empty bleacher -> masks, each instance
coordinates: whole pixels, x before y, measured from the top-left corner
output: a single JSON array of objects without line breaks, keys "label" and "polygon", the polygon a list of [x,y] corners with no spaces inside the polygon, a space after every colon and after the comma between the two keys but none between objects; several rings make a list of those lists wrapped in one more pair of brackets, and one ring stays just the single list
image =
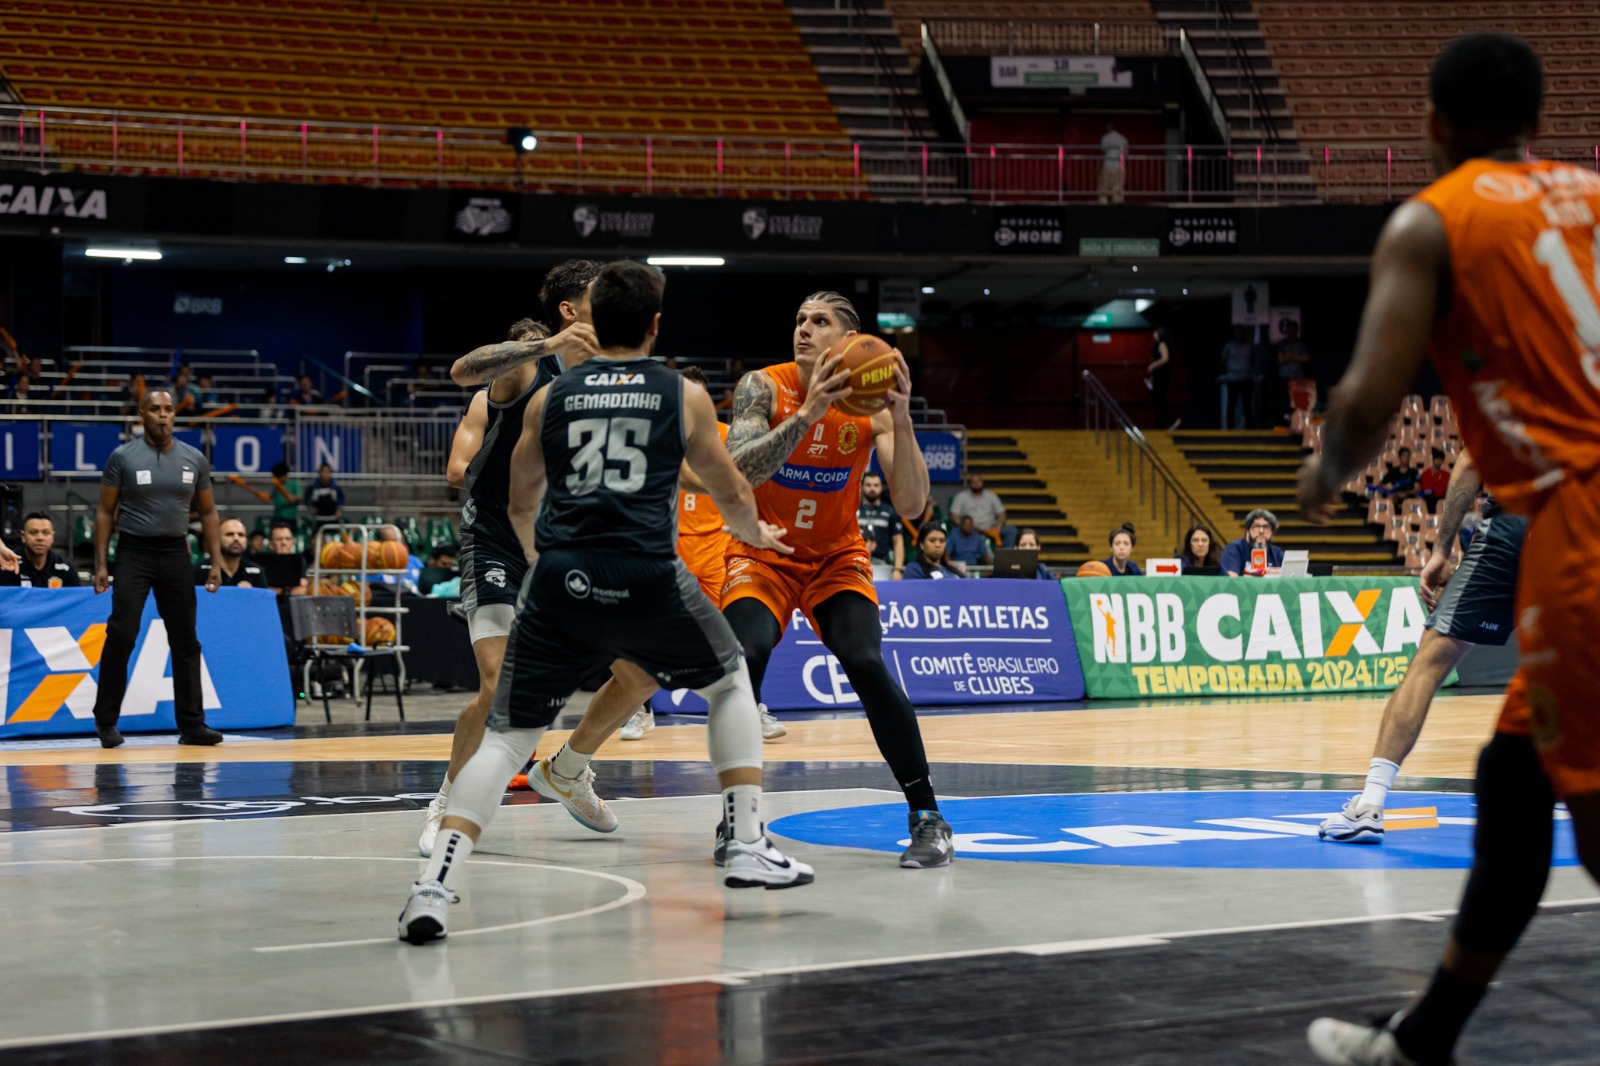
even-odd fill
[{"label": "empty bleacher", "polygon": [[896,29],[911,57],[921,57],[920,26],[923,21],[950,20],[983,20],[997,22],[1072,22],[1087,25],[1098,23],[1124,25],[1147,24],[1153,28],[1159,25],[1149,0],[1086,0],[1082,2],[1065,2],[1045,0],[977,0],[971,3],[960,0],[887,0]]},{"label": "empty bleacher", "polygon": [[[343,0],[225,0],[199,5],[172,0],[127,0],[105,4],[63,1],[9,4],[0,19],[0,71],[27,105],[179,114],[213,122],[186,131],[185,164],[198,169],[241,163],[241,138],[223,132],[222,121],[334,123],[481,128],[500,133],[513,126],[613,137],[763,138],[842,143],[845,132],[782,0],[660,0],[643,9],[613,0],[557,0],[532,6],[504,0],[392,0],[377,4]],[[371,162],[372,149],[359,142],[308,159],[296,139],[257,136],[246,164],[330,170]],[[419,142],[414,153],[384,160],[384,171],[414,169],[426,176],[460,163]],[[46,136],[80,139],[61,151],[83,156],[102,133],[67,129]],[[537,153],[523,161],[529,180],[559,180]],[[510,180],[516,167],[511,151],[484,144]],[[675,167],[669,151],[656,175],[670,184]],[[595,159],[590,178],[605,177],[604,159]],[[132,141],[121,159],[137,159],[138,141]]]}]

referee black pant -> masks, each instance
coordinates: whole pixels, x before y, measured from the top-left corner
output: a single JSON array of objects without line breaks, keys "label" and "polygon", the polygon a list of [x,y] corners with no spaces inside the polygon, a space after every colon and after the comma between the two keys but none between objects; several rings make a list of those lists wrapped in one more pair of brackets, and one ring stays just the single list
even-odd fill
[{"label": "referee black pant", "polygon": [[165,626],[172,659],[175,720],[180,734],[204,728],[201,674],[201,647],[196,634],[196,594],[187,541],[181,537],[147,537],[122,534],[119,538],[116,561],[113,566],[112,609],[101,659],[99,684],[93,712],[97,727],[103,730],[117,725],[128,682],[128,663],[137,639],[147,594],[154,593],[157,610]]}]

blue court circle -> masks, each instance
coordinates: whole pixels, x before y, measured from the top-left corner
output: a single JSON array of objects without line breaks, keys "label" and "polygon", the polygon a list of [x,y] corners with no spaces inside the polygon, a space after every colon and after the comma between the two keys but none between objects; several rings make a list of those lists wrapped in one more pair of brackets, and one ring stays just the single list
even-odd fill
[{"label": "blue court circle", "polygon": [[[962,858],[1085,865],[1228,869],[1409,870],[1465,869],[1471,865],[1476,806],[1471,793],[1392,792],[1386,805],[1386,837],[1381,845],[1337,844],[1318,839],[1315,831],[1322,818],[1341,809],[1350,791],[1293,790],[1061,794],[945,800],[940,807],[956,833],[956,853]],[[777,835],[810,844],[899,852],[907,839],[906,807],[899,803],[812,811],[776,819],[768,828]],[[1572,833],[1564,809],[1557,809],[1554,865],[1577,865]]]}]

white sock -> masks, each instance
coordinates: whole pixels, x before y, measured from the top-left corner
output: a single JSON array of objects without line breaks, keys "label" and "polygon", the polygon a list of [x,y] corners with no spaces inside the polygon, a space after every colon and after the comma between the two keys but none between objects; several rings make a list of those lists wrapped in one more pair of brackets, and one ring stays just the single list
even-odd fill
[{"label": "white sock", "polygon": [[1381,810],[1400,768],[1398,764],[1381,758],[1372,758],[1360,801],[1363,806],[1376,806]]},{"label": "white sock", "polygon": [[441,832],[420,881],[439,880],[447,890],[454,892],[461,876],[462,869],[473,848],[473,840],[460,830],[450,829]]},{"label": "white sock", "polygon": [[553,773],[567,780],[574,780],[581,776],[593,757],[592,754],[585,754],[575,751],[567,742],[551,760],[551,769]]},{"label": "white sock", "polygon": [[760,807],[762,788],[755,785],[736,785],[723,789],[724,816],[728,826],[729,839],[736,839],[744,843],[755,843],[763,837]]}]

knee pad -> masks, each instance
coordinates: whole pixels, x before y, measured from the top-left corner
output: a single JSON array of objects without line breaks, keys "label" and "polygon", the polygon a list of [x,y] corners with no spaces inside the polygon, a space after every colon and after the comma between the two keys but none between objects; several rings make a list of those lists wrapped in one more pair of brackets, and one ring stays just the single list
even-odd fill
[{"label": "knee pad", "polygon": [[480,746],[452,784],[447,814],[471,822],[485,829],[500,806],[500,800],[511,777],[519,771],[535,751],[545,729],[508,729],[487,731]]},{"label": "knee pad", "polygon": [[762,740],[756,701],[746,665],[742,660],[736,670],[698,693],[708,702],[708,745],[711,762],[718,773],[735,769],[760,768],[762,764]]}]

